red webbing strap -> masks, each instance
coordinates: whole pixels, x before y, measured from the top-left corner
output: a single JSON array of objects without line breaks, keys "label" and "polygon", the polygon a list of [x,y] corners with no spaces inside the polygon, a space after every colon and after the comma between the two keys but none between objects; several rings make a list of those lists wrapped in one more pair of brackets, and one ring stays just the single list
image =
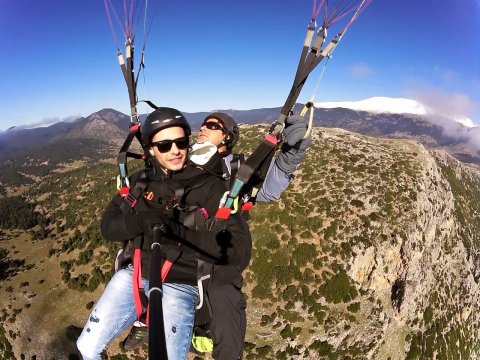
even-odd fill
[{"label": "red webbing strap", "polygon": [[161,275],[162,283],[166,281],[165,280],[170,270],[173,263],[169,260],[166,260],[163,265],[161,271]]},{"label": "red webbing strap", "polygon": [[[173,264],[170,260],[166,260],[163,265],[161,271],[161,275],[162,283],[166,281],[165,280]],[[146,321],[147,327],[149,324],[149,312],[150,308],[148,305],[147,310]]]},{"label": "red webbing strap", "polygon": [[141,294],[140,292],[144,293],[143,286],[142,276],[141,269],[141,248],[136,248],[134,252],[133,267],[133,295],[135,307],[138,319],[140,319],[143,312],[143,308],[141,298]]}]

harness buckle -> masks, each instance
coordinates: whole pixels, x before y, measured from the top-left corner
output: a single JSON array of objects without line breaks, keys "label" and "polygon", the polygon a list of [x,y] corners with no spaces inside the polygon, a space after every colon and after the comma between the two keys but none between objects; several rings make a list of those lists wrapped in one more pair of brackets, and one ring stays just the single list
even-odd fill
[{"label": "harness buckle", "polygon": [[124,197],[124,201],[132,208],[135,206],[138,200],[130,193]]},{"label": "harness buckle", "polygon": [[209,218],[209,215],[206,209],[204,208],[200,208],[199,210],[204,218],[207,219]]},{"label": "harness buckle", "polygon": [[229,191],[226,191],[222,196],[222,197],[219,203],[219,208],[225,207],[224,206],[225,204],[229,195]]}]

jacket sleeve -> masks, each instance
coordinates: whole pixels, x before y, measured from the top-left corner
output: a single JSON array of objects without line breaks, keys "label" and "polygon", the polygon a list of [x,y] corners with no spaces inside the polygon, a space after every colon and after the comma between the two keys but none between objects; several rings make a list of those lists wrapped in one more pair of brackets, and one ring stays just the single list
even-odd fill
[{"label": "jacket sleeve", "polygon": [[104,211],[101,221],[101,232],[105,239],[112,241],[124,241],[132,238],[136,236],[141,232],[138,226],[138,215],[133,213],[125,214],[121,212],[121,206],[122,200],[121,196],[117,194],[110,202]]},{"label": "jacket sleeve", "polygon": [[263,184],[256,197],[256,202],[268,202],[278,200],[289,184],[293,178],[292,174],[288,174],[281,170],[278,166],[274,158],[271,163]]}]

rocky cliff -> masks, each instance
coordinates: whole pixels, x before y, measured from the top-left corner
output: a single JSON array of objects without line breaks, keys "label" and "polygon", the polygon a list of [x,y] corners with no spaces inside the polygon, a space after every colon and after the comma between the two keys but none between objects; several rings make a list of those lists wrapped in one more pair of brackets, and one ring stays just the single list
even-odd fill
[{"label": "rocky cliff", "polygon": [[480,357],[479,328],[480,317],[476,311],[479,303],[480,239],[480,174],[478,170],[464,165],[444,152],[428,150],[414,141],[377,139],[334,129],[318,129],[315,141],[300,172],[289,191],[284,194],[279,204],[259,205],[252,214],[256,250],[247,277],[247,287],[251,290],[249,340],[252,344],[252,358],[399,359],[474,359]]}]

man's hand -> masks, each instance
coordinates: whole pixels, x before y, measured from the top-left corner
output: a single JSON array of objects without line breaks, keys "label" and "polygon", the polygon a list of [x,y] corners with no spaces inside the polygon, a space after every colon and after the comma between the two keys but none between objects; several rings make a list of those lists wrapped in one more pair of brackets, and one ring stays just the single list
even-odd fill
[{"label": "man's hand", "polygon": [[305,117],[298,115],[292,115],[286,119],[284,133],[285,140],[282,146],[281,151],[276,160],[277,166],[283,171],[288,174],[293,173],[300,164],[304,157],[307,149],[311,142],[311,131],[305,139],[308,128],[308,121]]},{"label": "man's hand", "polygon": [[132,237],[142,234],[146,234],[151,233],[155,224],[161,224],[165,222],[166,217],[161,213],[157,211],[145,211],[147,212],[133,213],[124,214],[125,218],[126,229],[131,233]]}]

